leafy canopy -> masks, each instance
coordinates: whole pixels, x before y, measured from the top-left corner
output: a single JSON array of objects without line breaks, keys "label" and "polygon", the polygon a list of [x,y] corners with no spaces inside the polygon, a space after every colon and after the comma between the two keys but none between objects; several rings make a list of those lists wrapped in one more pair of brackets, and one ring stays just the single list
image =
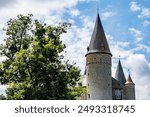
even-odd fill
[{"label": "leafy canopy", "polygon": [[18,15],[16,19],[10,19],[7,24],[7,28],[5,29],[7,38],[5,40],[5,44],[1,44],[0,49],[0,55],[8,58],[0,64],[0,79],[2,84],[7,84],[8,86],[6,93],[6,99],[75,99],[83,94],[86,90],[81,86],[77,86],[77,83],[80,79],[80,70],[72,64],[67,61],[62,63],[63,57],[62,53],[65,48],[65,46],[60,39],[60,35],[63,33],[66,33],[66,31],[71,25],[67,23],[60,24],[59,26],[53,27],[52,26],[40,23],[38,20],[32,21],[32,14],[26,16]]}]

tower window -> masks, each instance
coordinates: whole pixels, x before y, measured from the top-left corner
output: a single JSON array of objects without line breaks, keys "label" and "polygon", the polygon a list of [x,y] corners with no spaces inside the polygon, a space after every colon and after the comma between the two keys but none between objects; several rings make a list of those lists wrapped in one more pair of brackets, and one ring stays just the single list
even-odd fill
[{"label": "tower window", "polygon": [[116,100],[121,100],[122,98],[122,93],[120,89],[115,89],[114,93],[115,99]]}]

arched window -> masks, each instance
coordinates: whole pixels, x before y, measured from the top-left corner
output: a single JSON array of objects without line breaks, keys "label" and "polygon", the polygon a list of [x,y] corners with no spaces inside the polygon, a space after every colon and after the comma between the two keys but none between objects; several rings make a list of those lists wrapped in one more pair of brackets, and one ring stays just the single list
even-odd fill
[{"label": "arched window", "polygon": [[122,94],[121,89],[115,89],[115,93],[114,91],[115,95],[115,100],[121,100],[122,98]]}]

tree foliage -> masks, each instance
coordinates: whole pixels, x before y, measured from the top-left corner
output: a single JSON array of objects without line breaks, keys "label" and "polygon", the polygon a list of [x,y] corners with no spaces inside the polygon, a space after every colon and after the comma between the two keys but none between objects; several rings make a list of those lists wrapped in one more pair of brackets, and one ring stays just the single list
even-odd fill
[{"label": "tree foliage", "polygon": [[0,100],[6,100],[6,97],[2,94],[0,94]]},{"label": "tree foliage", "polygon": [[63,57],[62,53],[65,48],[65,46],[60,39],[60,34],[65,33],[70,26],[70,24],[65,23],[58,25],[60,26],[52,27],[52,26],[40,23],[38,20],[32,21],[32,15],[25,16],[21,15],[17,15],[17,19],[12,20],[12,19],[8,20],[7,29],[5,29],[7,37],[4,44],[0,46],[0,54],[7,57],[7,59],[3,61],[0,65],[0,79],[2,84],[9,84],[6,93],[6,98],[9,99],[75,99],[83,93],[85,92],[85,89],[77,85],[77,83],[80,79],[80,70],[72,64],[67,61],[62,63]]}]

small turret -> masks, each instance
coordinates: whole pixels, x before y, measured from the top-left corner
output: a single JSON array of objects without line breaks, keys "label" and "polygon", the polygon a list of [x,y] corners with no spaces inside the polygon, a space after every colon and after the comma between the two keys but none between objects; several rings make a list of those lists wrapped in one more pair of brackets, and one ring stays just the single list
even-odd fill
[{"label": "small turret", "polygon": [[129,75],[128,78],[125,84],[128,85],[135,85],[133,82],[131,77],[129,73]]},{"label": "small turret", "polygon": [[130,75],[130,73],[128,77],[128,78],[125,84],[126,90],[126,99],[129,100],[135,100],[135,84],[134,84]]},{"label": "small turret", "polygon": [[122,67],[120,60],[119,60],[116,72],[115,77],[116,81],[117,79],[123,86],[126,82],[126,80]]}]

